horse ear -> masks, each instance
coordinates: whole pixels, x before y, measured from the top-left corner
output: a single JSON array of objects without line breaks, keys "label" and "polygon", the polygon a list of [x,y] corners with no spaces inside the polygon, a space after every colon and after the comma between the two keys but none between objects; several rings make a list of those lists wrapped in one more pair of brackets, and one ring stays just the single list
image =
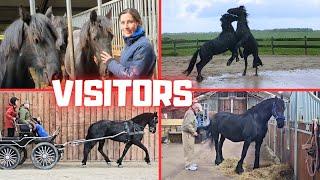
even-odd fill
[{"label": "horse ear", "polygon": [[31,20],[31,17],[29,13],[21,6],[19,8],[19,15],[22,20],[23,21],[27,24],[29,25]]},{"label": "horse ear", "polygon": [[63,17],[66,18],[66,13],[64,13]]},{"label": "horse ear", "polygon": [[281,98],[283,101],[283,94],[281,94]]},{"label": "horse ear", "polygon": [[90,19],[91,23],[93,23],[97,21],[97,15],[96,11],[91,11],[90,15]]},{"label": "horse ear", "polygon": [[153,112],[155,113],[153,114],[157,116],[157,112]]},{"label": "horse ear", "polygon": [[111,19],[112,17],[112,12],[110,8],[109,12],[105,15],[108,19]]},{"label": "horse ear", "polygon": [[52,7],[51,5],[47,10],[45,14],[45,16],[48,16],[46,17],[51,18],[53,16]]}]

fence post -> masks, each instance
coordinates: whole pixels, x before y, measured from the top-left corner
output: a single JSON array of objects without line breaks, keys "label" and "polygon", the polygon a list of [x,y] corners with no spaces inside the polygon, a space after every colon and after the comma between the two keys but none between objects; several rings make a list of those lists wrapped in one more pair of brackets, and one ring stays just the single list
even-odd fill
[{"label": "fence post", "polygon": [[197,49],[199,46],[199,40],[197,38],[196,43]]},{"label": "fence post", "polygon": [[271,43],[272,55],[274,55],[274,39],[272,35],[271,39]]},{"label": "fence post", "polygon": [[176,49],[176,41],[174,39],[173,42],[174,56],[178,55],[177,54]]},{"label": "fence post", "polygon": [[305,55],[307,55],[307,38],[308,37],[304,36],[304,45],[305,51]]}]

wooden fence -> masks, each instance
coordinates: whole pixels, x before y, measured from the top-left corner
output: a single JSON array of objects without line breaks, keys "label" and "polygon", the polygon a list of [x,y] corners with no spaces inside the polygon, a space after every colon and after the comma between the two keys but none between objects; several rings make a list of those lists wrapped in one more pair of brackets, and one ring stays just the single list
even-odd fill
[{"label": "wooden fence", "polygon": [[[307,49],[314,48],[320,48],[320,43],[319,44],[315,45],[307,43],[310,42],[320,41],[320,38],[307,38],[306,36],[303,38],[277,38],[259,39],[255,39],[258,41],[259,47],[271,48],[272,53],[274,56],[275,52],[275,48],[300,48],[304,49],[304,54],[307,55],[308,53]],[[168,40],[162,41],[162,51],[169,50],[173,50],[173,55],[177,55],[177,50],[180,49],[185,49],[198,48],[205,42],[210,41],[208,40],[201,40],[198,39],[194,40]],[[296,44],[280,44],[284,42],[300,42]]]},{"label": "wooden fence", "polygon": [[[15,96],[19,98],[21,103],[28,101],[32,104],[30,106],[31,114],[35,117],[41,117],[45,129],[52,134],[56,129],[61,128],[61,134],[57,137],[56,142],[58,144],[73,140],[86,138],[85,137],[87,130],[92,123],[102,119],[117,120],[121,121],[129,119],[144,112],[153,112],[158,111],[158,108],[152,107],[137,108],[130,105],[132,100],[132,93],[127,93],[128,106],[122,107],[74,107],[76,106],[60,107],[56,106],[55,97],[53,91],[16,91],[12,92],[4,91],[0,91],[0,117],[2,122],[4,122],[6,108],[11,97]],[[155,134],[150,133],[146,127],[143,140],[142,141],[148,150],[152,161],[158,161],[158,147],[159,127]],[[117,160],[120,156],[126,144],[107,140],[103,150],[105,151],[111,160]],[[75,161],[82,160],[83,144],[78,146],[69,146],[65,149],[64,160],[68,160]],[[133,145],[126,155],[124,160],[143,161],[146,154],[141,149]],[[97,150],[97,146],[95,146],[89,156],[90,160],[103,160],[103,158]],[[117,93],[112,98],[112,102],[116,104],[117,98]],[[29,156],[32,149],[30,145],[28,148]],[[0,122],[0,129],[3,129],[4,124]]]}]

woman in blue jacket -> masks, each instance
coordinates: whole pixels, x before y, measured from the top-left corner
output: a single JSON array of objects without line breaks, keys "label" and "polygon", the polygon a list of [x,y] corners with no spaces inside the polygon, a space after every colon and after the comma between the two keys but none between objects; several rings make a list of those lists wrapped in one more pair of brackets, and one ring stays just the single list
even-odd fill
[{"label": "woman in blue jacket", "polygon": [[107,53],[103,51],[101,55],[102,60],[106,63],[106,69],[113,73],[114,76],[118,78],[127,78],[131,79],[142,78],[149,78],[152,76],[156,61],[156,58],[154,50],[150,42],[146,36],[145,37],[145,32],[142,26],[142,21],[138,11],[132,8],[129,8],[122,11],[119,16],[120,26],[124,40],[125,46],[121,53],[120,61],[115,60],[114,58]]}]

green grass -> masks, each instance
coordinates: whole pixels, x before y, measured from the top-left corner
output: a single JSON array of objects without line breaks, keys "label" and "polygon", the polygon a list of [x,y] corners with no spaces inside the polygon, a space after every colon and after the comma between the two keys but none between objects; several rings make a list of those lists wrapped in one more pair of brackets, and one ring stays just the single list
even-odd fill
[{"label": "green grass", "polygon": [[[191,56],[197,48],[191,48],[187,46],[196,46],[196,42],[190,43],[191,42],[185,43],[177,43],[176,46],[182,48],[182,49],[177,48],[176,53],[173,50],[173,44],[167,42],[174,40],[205,40],[214,39],[220,33],[216,32],[211,32],[207,33],[164,33],[162,36],[162,56]],[[308,30],[302,29],[283,29],[281,30],[253,30],[252,33],[256,39],[262,39],[281,38],[304,38],[305,36],[308,38],[320,38],[320,30],[314,31],[307,29]],[[275,55],[304,55],[304,48],[274,48]],[[262,41],[258,41],[259,45],[267,45],[270,47],[259,47],[259,54],[264,55],[271,55],[272,53],[271,44],[271,40],[266,40]],[[304,45],[304,41],[275,41],[273,45]],[[307,55],[320,55],[320,48],[307,48]],[[306,45],[320,45],[320,41],[308,41]],[[203,43],[199,43],[200,46]],[[229,52],[225,54],[230,54]]]}]

